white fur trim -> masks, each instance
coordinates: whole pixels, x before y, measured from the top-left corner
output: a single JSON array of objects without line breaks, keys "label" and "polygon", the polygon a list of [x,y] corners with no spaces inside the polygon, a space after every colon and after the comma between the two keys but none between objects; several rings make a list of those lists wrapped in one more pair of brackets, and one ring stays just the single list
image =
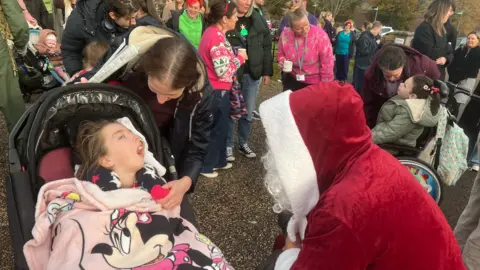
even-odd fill
[{"label": "white fur trim", "polygon": [[406,99],[406,102],[411,111],[413,119],[413,123],[414,121],[416,123],[420,121],[424,113],[425,109],[425,105],[427,101],[426,99]]},{"label": "white fur trim", "polygon": [[306,217],[317,203],[319,199],[319,192],[317,180],[317,174],[315,170],[314,163],[299,131],[290,107],[290,98],[291,91],[286,91],[262,103],[259,109],[262,120],[267,136],[267,142],[273,156],[278,173],[291,204],[294,215],[288,225],[288,235],[293,241],[297,232],[303,240],[307,223]]},{"label": "white fur trim", "polygon": [[[155,158],[152,152],[149,151],[148,144],[144,136],[137,130],[135,128],[132,123],[128,117],[122,117],[124,118],[117,119],[117,122],[123,125],[130,130],[136,135],[140,137],[144,143],[144,157],[145,163],[153,166],[157,171],[159,175],[160,176],[161,176],[165,175],[166,171],[165,167],[162,166]],[[166,182],[162,177],[162,179],[166,184]]]}]

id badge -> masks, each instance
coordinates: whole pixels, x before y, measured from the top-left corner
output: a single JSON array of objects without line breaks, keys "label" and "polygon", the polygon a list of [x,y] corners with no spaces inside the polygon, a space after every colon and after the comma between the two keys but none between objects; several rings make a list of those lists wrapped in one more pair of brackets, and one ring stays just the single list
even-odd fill
[{"label": "id badge", "polygon": [[296,80],[300,82],[306,81],[305,80],[305,75],[303,74],[297,74],[296,76]]}]

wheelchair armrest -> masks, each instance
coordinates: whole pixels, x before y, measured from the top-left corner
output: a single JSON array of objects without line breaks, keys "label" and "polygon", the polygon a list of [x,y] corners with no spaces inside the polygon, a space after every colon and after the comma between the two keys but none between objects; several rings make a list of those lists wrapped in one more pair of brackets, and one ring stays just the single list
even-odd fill
[{"label": "wheelchair armrest", "polygon": [[383,149],[393,150],[401,152],[406,152],[415,154],[419,154],[421,151],[422,150],[414,147],[402,145],[392,144],[382,144],[377,146]]}]

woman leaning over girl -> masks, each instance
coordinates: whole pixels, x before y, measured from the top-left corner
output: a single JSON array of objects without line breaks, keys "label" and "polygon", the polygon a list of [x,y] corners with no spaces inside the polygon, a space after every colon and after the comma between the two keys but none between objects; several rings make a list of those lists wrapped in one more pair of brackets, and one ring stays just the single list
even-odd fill
[{"label": "woman leaning over girl", "polygon": [[226,158],[226,153],[228,129],[228,121],[230,113],[230,91],[232,88],[234,75],[238,69],[248,58],[246,52],[241,50],[235,55],[230,44],[225,36],[226,32],[234,29],[237,21],[237,14],[235,2],[228,0],[215,0],[211,5],[207,20],[210,25],[203,35],[199,45],[198,51],[206,65],[209,80],[214,90],[213,94],[213,127],[211,137],[211,141],[208,147],[201,173],[204,177],[213,178],[218,176],[217,169],[228,169],[232,167],[232,163],[227,163]]}]

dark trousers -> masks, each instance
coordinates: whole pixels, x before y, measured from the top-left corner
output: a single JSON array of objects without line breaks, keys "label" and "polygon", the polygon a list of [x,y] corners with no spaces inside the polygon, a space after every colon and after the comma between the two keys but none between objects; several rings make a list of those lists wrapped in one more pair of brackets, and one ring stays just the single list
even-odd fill
[{"label": "dark trousers", "polygon": [[355,66],[354,68],[353,79],[353,83],[355,90],[359,93],[361,93],[362,88],[364,84],[364,76],[366,69],[363,69],[359,67]]},{"label": "dark trousers", "polygon": [[348,55],[336,55],[338,54],[335,55],[336,59],[336,79],[339,81],[346,81],[348,77],[349,64],[349,60],[350,60]]},{"label": "dark trousers", "polygon": [[212,105],[213,123],[212,131],[210,137],[210,142],[208,146],[206,155],[205,156],[201,173],[212,173],[214,168],[223,168],[226,164],[226,150],[229,127],[230,105],[230,91],[222,90],[216,90],[212,93],[213,97]]},{"label": "dark trousers", "polygon": [[282,71],[282,79],[283,87],[283,91],[289,90],[294,91],[305,88],[306,87],[310,85],[308,84],[297,81],[295,77],[290,73],[283,73]]}]

